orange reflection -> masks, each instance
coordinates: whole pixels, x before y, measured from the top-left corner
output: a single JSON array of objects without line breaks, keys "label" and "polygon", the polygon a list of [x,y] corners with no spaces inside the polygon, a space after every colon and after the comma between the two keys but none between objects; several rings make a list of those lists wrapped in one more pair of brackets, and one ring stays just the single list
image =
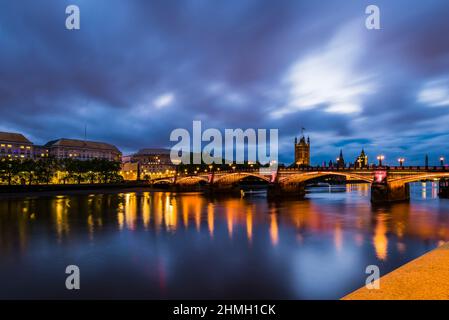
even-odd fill
[{"label": "orange reflection", "polygon": [[145,229],[148,229],[151,217],[151,213],[150,204],[151,199],[149,194],[150,193],[146,192],[143,194],[142,201],[142,214],[143,224]]},{"label": "orange reflection", "polygon": [[337,251],[340,252],[342,249],[343,245],[343,241],[342,230],[340,222],[337,222],[335,226],[334,239],[335,246]]},{"label": "orange reflection", "polygon": [[125,221],[126,225],[129,230],[135,230],[136,223],[137,217],[137,207],[136,194],[134,193],[129,193],[125,195]]},{"label": "orange reflection", "polygon": [[252,243],[253,231],[253,214],[251,208],[248,208],[247,211],[246,218],[247,236],[248,239],[250,243]]},{"label": "orange reflection", "polygon": [[164,206],[163,197],[163,193],[157,193],[156,192],[154,201],[155,205],[154,214],[154,218],[156,229],[156,230],[160,230],[160,229],[162,225],[163,216]]},{"label": "orange reflection", "polygon": [[279,240],[279,235],[277,218],[276,214],[272,214],[274,213],[270,214],[270,238],[273,246],[275,246],[278,244]]},{"label": "orange reflection", "polygon": [[214,207],[212,203],[209,203],[208,206],[208,214],[207,216],[208,228],[210,236],[213,237],[214,231]]},{"label": "orange reflection", "polygon": [[385,214],[378,214],[376,218],[376,225],[374,233],[373,242],[375,248],[376,254],[377,257],[381,260],[385,260],[387,259],[388,251],[388,239],[386,235],[387,233],[386,218]]},{"label": "orange reflection", "polygon": [[166,228],[169,230],[175,231],[177,227],[177,216],[176,203],[175,201],[171,201],[169,196],[166,196],[165,206],[164,210],[165,214],[164,216]]},{"label": "orange reflection", "polygon": [[62,235],[65,234],[67,235],[69,232],[68,213],[68,209],[70,205],[69,203],[69,199],[62,196],[58,196],[55,202],[55,216],[56,230],[58,235],[58,239],[61,240]]},{"label": "orange reflection", "polygon": [[188,212],[188,208],[184,203],[184,201],[182,207],[183,223],[185,228],[188,228],[189,221]]},{"label": "orange reflection", "polygon": [[93,238],[94,228],[94,223],[92,214],[89,214],[87,220],[88,229],[90,238],[91,239]]},{"label": "orange reflection", "polygon": [[233,211],[231,207],[227,207],[226,214],[227,225],[229,237],[232,238],[233,234],[233,220],[234,216]]}]

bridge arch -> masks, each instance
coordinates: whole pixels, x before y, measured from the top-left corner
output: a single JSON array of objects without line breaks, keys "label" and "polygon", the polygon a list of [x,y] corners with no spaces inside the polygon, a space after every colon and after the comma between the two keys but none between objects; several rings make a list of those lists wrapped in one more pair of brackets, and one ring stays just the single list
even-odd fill
[{"label": "bridge arch", "polygon": [[399,183],[404,184],[422,181],[423,180],[428,180],[449,178],[449,172],[444,172],[446,173],[426,173],[414,175],[406,176],[398,178],[390,179],[389,182],[392,183]]},{"label": "bridge arch", "polygon": [[186,185],[192,186],[190,185],[195,185],[199,184],[203,182],[208,183],[208,181],[207,177],[199,176],[188,176],[186,177],[182,177],[177,179],[176,182],[177,185]]},{"label": "bridge arch", "polygon": [[225,174],[214,179],[214,184],[221,184],[225,185],[232,184],[236,183],[246,178],[250,177],[254,177],[267,182],[271,182],[270,177],[254,173],[248,172],[235,172],[237,173],[233,173]]},{"label": "bridge arch", "polygon": [[286,176],[279,179],[279,183],[283,184],[300,183],[317,178],[327,176],[344,176],[344,177],[356,180],[364,181],[368,183],[372,183],[374,178],[370,175],[365,175],[353,173],[336,172],[332,172],[322,171],[324,172],[316,171],[318,172],[296,173]]}]

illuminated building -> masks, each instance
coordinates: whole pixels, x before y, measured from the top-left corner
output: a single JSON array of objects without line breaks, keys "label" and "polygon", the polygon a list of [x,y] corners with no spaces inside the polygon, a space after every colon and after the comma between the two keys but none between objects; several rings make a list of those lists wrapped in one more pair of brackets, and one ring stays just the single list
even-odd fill
[{"label": "illuminated building", "polygon": [[310,138],[307,138],[307,142],[304,135],[302,135],[301,139],[300,137],[299,143],[297,138],[295,138],[295,164],[298,166],[310,166]]},{"label": "illuminated building", "polygon": [[33,159],[33,143],[27,139],[24,135],[17,133],[0,132],[0,158],[23,159]]},{"label": "illuminated building", "polygon": [[48,158],[49,156],[49,150],[47,147],[43,146],[39,146],[35,145],[34,148],[34,159],[39,160],[37,159],[41,159]]},{"label": "illuminated building", "polygon": [[121,153],[118,148],[110,144],[99,142],[87,141],[63,138],[49,142],[44,146],[50,155],[58,159],[66,159],[70,158],[80,160],[102,159],[112,161],[121,161]]},{"label": "illuminated building", "polygon": [[355,162],[355,167],[358,168],[364,168],[368,167],[368,157],[365,153],[363,148],[361,152],[361,153],[357,158]]},{"label": "illuminated building", "polygon": [[170,150],[157,148],[147,148],[139,150],[137,153],[122,157],[122,175],[125,180],[138,180],[142,179],[146,180],[153,175],[160,176],[170,176],[174,174],[177,166],[173,164],[170,157]]}]

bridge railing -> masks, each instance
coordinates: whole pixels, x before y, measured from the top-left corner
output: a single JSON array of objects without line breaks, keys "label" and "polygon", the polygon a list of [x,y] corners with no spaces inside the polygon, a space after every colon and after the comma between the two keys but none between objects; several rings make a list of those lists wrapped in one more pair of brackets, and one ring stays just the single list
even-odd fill
[{"label": "bridge railing", "polygon": [[306,171],[304,172],[313,171],[328,171],[332,172],[339,171],[364,171],[387,170],[410,170],[435,171],[439,172],[444,171],[449,171],[449,166],[380,166],[372,165],[365,167],[361,168],[350,166],[352,167],[337,167],[339,166],[333,167],[311,166],[310,167],[286,168],[281,168],[280,171]]},{"label": "bridge railing", "polygon": [[[279,168],[279,172],[311,172],[315,171],[328,172],[372,172],[378,170],[403,171],[415,171],[438,172],[449,172],[449,166],[382,166],[372,165],[362,168],[352,167],[337,167],[339,166],[331,167],[316,166],[304,167],[283,167]],[[195,173],[178,172],[177,177],[203,176],[213,173],[216,175],[235,173],[261,173],[265,169],[269,168],[245,168],[243,169],[215,170],[213,169],[208,171]]]}]

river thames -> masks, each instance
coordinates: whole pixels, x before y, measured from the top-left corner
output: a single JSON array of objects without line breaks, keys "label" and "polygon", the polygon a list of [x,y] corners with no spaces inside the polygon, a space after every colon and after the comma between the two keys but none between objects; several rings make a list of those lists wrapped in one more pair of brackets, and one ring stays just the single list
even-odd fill
[{"label": "river thames", "polygon": [[[411,186],[411,202],[380,206],[371,206],[369,184],[310,188],[306,200],[270,202],[263,193],[242,198],[235,197],[212,199],[197,193],[146,192],[142,191],[118,193],[18,197],[0,200],[0,298],[60,298],[64,299],[101,298],[146,299],[237,299],[244,298],[285,299],[337,299],[364,285],[366,277],[365,270],[368,265],[378,265],[382,275],[425,253],[449,240],[449,200],[438,199],[436,183],[416,183]],[[80,267],[81,289],[69,291],[65,286],[65,269],[69,264]]]}]

